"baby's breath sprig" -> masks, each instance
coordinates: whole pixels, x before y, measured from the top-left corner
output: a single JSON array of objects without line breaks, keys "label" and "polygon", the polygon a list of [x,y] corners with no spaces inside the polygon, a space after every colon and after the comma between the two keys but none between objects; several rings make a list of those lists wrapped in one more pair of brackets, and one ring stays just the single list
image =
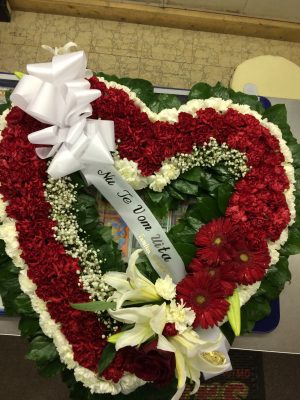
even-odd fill
[{"label": "baby's breath sprig", "polygon": [[82,230],[79,225],[76,218],[75,211],[77,185],[72,183],[70,177],[66,177],[56,180],[50,177],[46,185],[46,195],[47,201],[51,204],[52,208],[51,217],[57,224],[53,229],[55,239],[63,244],[66,252],[74,258],[78,258],[81,268],[79,280],[79,285],[82,285],[84,290],[88,292],[91,300],[106,301],[110,294],[110,289],[103,281],[102,276],[101,265],[105,260],[100,258],[95,250],[91,248],[87,240],[81,237]]},{"label": "baby's breath sprig", "polygon": [[181,173],[185,172],[193,167],[198,166],[206,167],[210,168],[222,163],[227,167],[229,172],[233,175],[235,179],[239,179],[245,176],[249,169],[247,165],[247,159],[246,155],[235,149],[231,149],[226,143],[219,145],[215,138],[211,137],[208,143],[205,142],[202,147],[193,146],[193,151],[188,154],[181,153],[171,158],[170,162],[179,169]]}]

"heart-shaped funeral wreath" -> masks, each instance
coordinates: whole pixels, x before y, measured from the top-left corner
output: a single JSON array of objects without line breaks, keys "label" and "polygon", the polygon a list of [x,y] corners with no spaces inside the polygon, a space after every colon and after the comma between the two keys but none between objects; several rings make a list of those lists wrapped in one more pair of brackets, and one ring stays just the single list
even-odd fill
[{"label": "heart-shaped funeral wreath", "polygon": [[300,170],[299,146],[287,126],[285,107],[280,105],[264,109],[256,97],[237,93],[218,85],[214,87],[200,83],[191,88],[188,102],[182,106],[175,96],[154,94],[152,85],[147,81],[98,75],[85,80],[86,60],[83,51],[54,57],[51,63],[28,65],[28,73],[19,82],[1,118],[0,169],[1,215],[0,237],[3,241],[0,274],[1,295],[8,315],[21,314],[20,331],[30,342],[28,358],[37,361],[39,371],[47,377],[61,372],[75,399],[103,399],[115,395],[118,400],[130,393],[129,398],[180,399],[187,380],[192,381],[192,394],[199,389],[201,373],[205,379],[231,369],[227,351],[234,335],[251,331],[255,322],[270,313],[270,300],[277,297],[290,277],[287,258],[300,250],[299,231],[300,224],[296,218],[295,200],[299,194],[296,179]]}]

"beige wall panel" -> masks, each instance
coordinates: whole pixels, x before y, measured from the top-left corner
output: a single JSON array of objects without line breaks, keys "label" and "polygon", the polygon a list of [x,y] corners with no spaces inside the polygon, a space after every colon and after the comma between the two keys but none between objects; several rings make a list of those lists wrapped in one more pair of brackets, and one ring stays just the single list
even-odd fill
[{"label": "beige wall panel", "polygon": [[12,12],[12,23],[0,23],[0,71],[6,71],[25,70],[27,63],[49,61],[49,53],[40,48],[41,44],[47,44],[51,46],[61,46],[69,41],[74,41],[88,53],[90,68],[112,74],[148,79],[157,85],[187,88],[201,80],[214,84],[218,81],[228,85],[232,74],[237,65],[246,59],[265,54],[280,55],[300,65],[300,43],[295,43],[272,40],[230,35],[142,25],[82,18],[20,12]]}]

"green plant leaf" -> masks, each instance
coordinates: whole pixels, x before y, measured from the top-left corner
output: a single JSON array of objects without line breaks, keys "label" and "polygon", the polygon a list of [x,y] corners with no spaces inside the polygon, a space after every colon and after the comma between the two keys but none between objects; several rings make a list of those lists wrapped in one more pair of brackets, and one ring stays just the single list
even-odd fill
[{"label": "green plant leaf", "polygon": [[264,112],[264,108],[260,102],[258,97],[254,95],[250,95],[240,92],[236,92],[231,89],[229,89],[229,93],[230,97],[233,102],[233,103],[243,105],[249,105],[251,109],[255,110],[256,111],[261,114]]},{"label": "green plant leaf", "polygon": [[186,214],[187,217],[192,217],[199,220],[204,223],[210,222],[212,220],[221,216],[221,214],[216,200],[211,197],[199,197],[197,198],[197,202],[196,204],[189,207]]},{"label": "green plant leaf", "polygon": [[286,108],[284,104],[276,104],[269,108],[265,110],[265,111],[262,116],[278,126],[282,132],[284,138],[288,144],[288,145],[297,144],[297,141],[293,136],[289,126],[287,122],[287,112]]},{"label": "green plant leaf", "polygon": [[220,210],[222,214],[225,214],[228,204],[230,198],[233,192],[233,187],[229,184],[228,184],[225,183],[217,187],[217,198],[219,210]]},{"label": "green plant leaf", "polygon": [[42,334],[42,332],[39,323],[39,319],[37,315],[33,317],[23,316],[22,316],[19,322],[19,323],[18,327],[21,333],[21,336],[26,338],[30,338],[38,334]]},{"label": "green plant leaf", "polygon": [[293,160],[293,164],[294,168],[300,168],[300,144],[292,144],[294,145],[290,145],[289,147],[292,153]]},{"label": "green plant leaf", "polygon": [[189,100],[196,99],[209,99],[207,98],[211,97],[211,86],[205,83],[200,82],[200,83],[195,84],[191,89],[189,93],[188,98]]},{"label": "green plant leaf", "polygon": [[172,182],[172,187],[178,191],[179,192],[186,194],[194,195],[198,194],[198,186],[192,183],[191,183],[184,180],[178,179],[176,181]]},{"label": "green plant leaf", "polygon": [[195,256],[196,250],[197,249],[195,245],[188,243],[179,243],[173,242],[174,247],[175,247],[183,261],[185,265],[188,265],[192,260]]},{"label": "green plant leaf", "polygon": [[34,313],[29,296],[28,297],[25,293],[21,293],[16,297],[14,302],[18,313],[23,314],[32,314]]},{"label": "green plant leaf", "polygon": [[151,201],[155,203],[159,203],[162,199],[164,197],[163,192],[156,192],[150,189],[147,189],[147,194],[151,200]]},{"label": "green plant leaf", "polygon": [[109,309],[113,309],[116,307],[116,303],[114,302],[94,301],[93,302],[81,303],[71,303],[72,308],[83,311],[89,311],[91,312],[108,310]]},{"label": "green plant leaf", "polygon": [[215,86],[211,88],[211,97],[221,98],[225,100],[227,100],[230,98],[229,94],[229,90],[223,86],[222,86],[220,82],[218,82]]},{"label": "green plant leaf", "polygon": [[106,346],[101,354],[101,356],[98,365],[98,373],[101,375],[106,368],[112,363],[116,355],[116,351],[115,346],[114,344],[108,343],[108,345]]},{"label": "green plant leaf", "polygon": [[51,339],[50,339],[43,335],[44,336],[38,336],[33,339],[30,344],[30,348],[28,354],[27,352],[26,358],[31,360],[38,361],[51,361],[58,357],[58,354],[56,349]]},{"label": "green plant leaf", "polygon": [[185,200],[187,196],[184,194],[180,193],[176,190],[170,185],[168,185],[167,188],[168,193],[174,198],[178,200],[182,200],[181,201]]},{"label": "green plant leaf", "polygon": [[241,309],[241,334],[249,332],[253,330],[255,323],[270,314],[271,308],[269,301],[263,296],[259,296],[254,295]]},{"label": "green plant leaf", "polygon": [[291,255],[298,254],[300,251],[300,230],[296,227],[290,227],[289,232],[288,239],[284,246],[280,249],[280,254],[287,255]]},{"label": "green plant leaf", "polygon": [[65,368],[65,366],[61,363],[59,358],[55,358],[55,359],[49,362],[42,362],[38,361],[37,364],[38,373],[43,377],[46,378],[50,378],[62,373],[62,372]]},{"label": "green plant leaf", "polygon": [[141,253],[138,258],[136,265],[139,271],[147,278],[154,284],[159,277],[158,273],[155,271],[146,255],[143,253]]},{"label": "green plant leaf", "polygon": [[277,264],[271,267],[262,281],[260,286],[256,294],[259,295],[263,295],[270,300],[276,299],[284,288],[285,283],[291,280],[291,274],[289,270],[287,257],[281,256]]},{"label": "green plant leaf", "polygon": [[181,105],[181,103],[179,99],[176,95],[168,94],[159,94],[155,95],[153,100],[149,103],[149,107],[153,112],[158,113],[163,110],[166,109],[176,108],[177,110]]}]

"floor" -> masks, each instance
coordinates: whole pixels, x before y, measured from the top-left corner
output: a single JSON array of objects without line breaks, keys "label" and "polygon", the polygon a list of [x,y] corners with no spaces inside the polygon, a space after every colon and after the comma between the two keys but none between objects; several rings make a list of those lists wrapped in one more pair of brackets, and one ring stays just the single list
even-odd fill
[{"label": "floor", "polygon": [[[17,337],[1,336],[0,341],[0,398],[4,400],[68,400],[68,391],[63,383],[61,383],[60,378],[45,379],[38,376],[34,363],[30,361],[25,360],[24,357],[27,347],[23,339]],[[300,355],[264,353],[264,370],[266,394],[266,400],[298,400],[300,392]]]}]

